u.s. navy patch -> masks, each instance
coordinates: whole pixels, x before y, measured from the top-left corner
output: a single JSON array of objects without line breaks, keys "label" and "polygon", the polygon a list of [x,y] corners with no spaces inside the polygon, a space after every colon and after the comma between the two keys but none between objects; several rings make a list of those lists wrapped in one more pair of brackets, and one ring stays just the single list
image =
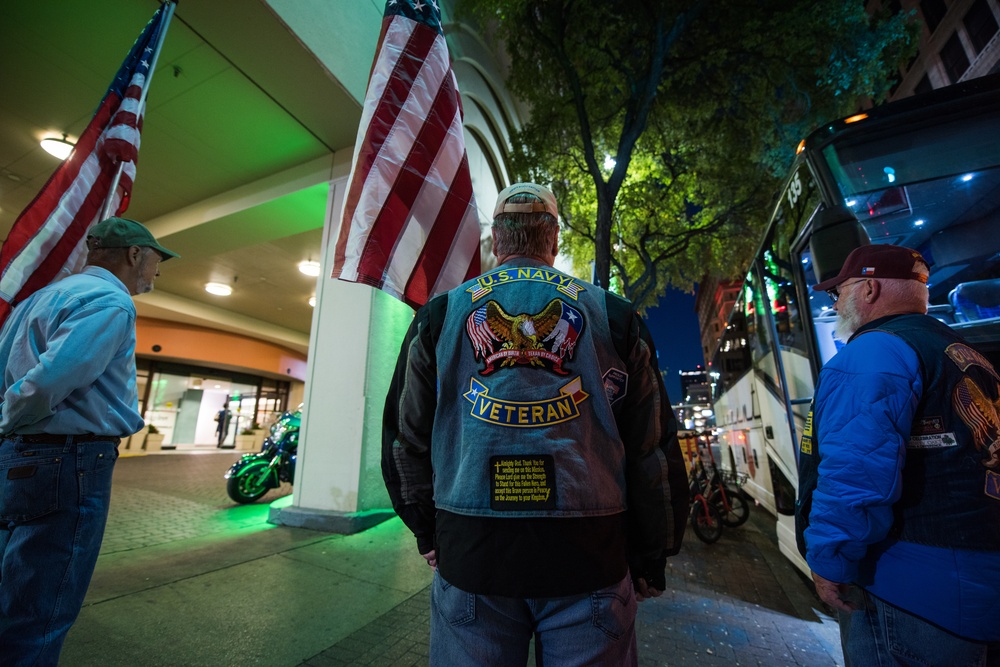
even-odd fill
[{"label": "u.s. navy patch", "polygon": [[534,314],[522,313],[515,315],[508,314],[497,301],[490,300],[471,313],[467,319],[466,332],[472,344],[476,360],[484,360],[485,366],[479,373],[486,377],[501,368],[519,365],[527,365],[548,368],[558,374],[566,375],[570,372],[562,367],[566,358],[572,359],[578,339],[584,328],[584,319],[581,312],[560,299],[552,299],[540,312]]},{"label": "u.s. navy patch", "polygon": [[556,507],[556,491],[554,458],[550,455],[535,455],[530,454],[514,456],[494,456],[490,458],[491,508],[496,511],[506,511],[552,509]]},{"label": "u.s. navy patch", "polygon": [[586,290],[583,286],[575,282],[574,278],[550,268],[532,267],[521,267],[517,268],[503,268],[478,277],[475,284],[465,290],[471,294],[473,304],[479,299],[491,293],[494,287],[507,283],[522,281],[543,282],[555,286],[557,290],[574,300],[578,300],[578,294]]},{"label": "u.s. navy patch", "polygon": [[609,403],[613,404],[624,396],[627,391],[628,374],[621,370],[612,368],[607,371],[603,377],[603,381],[604,387]]},{"label": "u.s. navy patch", "polygon": [[470,391],[463,396],[474,405],[470,413],[474,418],[501,426],[525,428],[544,427],[574,419],[579,416],[578,404],[590,396],[582,388],[582,380],[578,377],[559,388],[558,396],[536,401],[512,401],[490,395],[488,387],[474,378],[470,379]]}]

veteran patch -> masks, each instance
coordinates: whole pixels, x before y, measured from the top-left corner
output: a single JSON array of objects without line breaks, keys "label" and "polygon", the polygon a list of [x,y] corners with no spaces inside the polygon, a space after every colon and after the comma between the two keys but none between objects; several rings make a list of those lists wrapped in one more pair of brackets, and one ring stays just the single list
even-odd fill
[{"label": "veteran patch", "polygon": [[582,388],[582,380],[578,377],[559,388],[558,396],[536,401],[519,401],[509,400],[491,395],[487,386],[473,377],[470,381],[470,391],[463,395],[473,406],[470,413],[474,418],[501,426],[526,428],[543,427],[575,419],[580,413],[577,405],[590,396]]}]

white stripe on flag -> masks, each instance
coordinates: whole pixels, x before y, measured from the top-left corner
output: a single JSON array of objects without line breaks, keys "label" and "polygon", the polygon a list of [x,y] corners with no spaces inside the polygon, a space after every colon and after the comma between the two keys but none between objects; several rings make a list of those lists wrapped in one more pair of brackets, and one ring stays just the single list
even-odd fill
[{"label": "white stripe on flag", "polygon": [[[348,244],[349,248],[364,248],[373,225],[392,191],[406,157],[415,147],[416,137],[425,122],[433,97],[412,94],[414,90],[423,89],[431,91],[437,91],[449,70],[443,37],[438,36],[409,92],[408,96],[373,162],[360,194],[358,207],[352,219]],[[360,251],[346,255],[341,275],[345,279],[356,279],[361,258]],[[413,21],[398,18],[392,21],[390,31],[398,22],[412,27]],[[366,105],[368,123],[377,104]],[[385,82],[379,82],[380,97],[384,94]],[[388,270],[398,275],[394,267],[389,265]],[[404,226],[410,227],[408,219]],[[402,283],[404,289],[406,282],[405,278]],[[361,149],[356,146],[355,153]],[[385,43],[389,42],[388,34]]]}]

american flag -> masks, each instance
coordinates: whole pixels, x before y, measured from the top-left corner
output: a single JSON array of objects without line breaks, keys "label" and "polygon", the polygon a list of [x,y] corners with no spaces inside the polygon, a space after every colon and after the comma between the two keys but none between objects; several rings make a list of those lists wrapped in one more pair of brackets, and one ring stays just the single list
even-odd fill
[{"label": "american flag", "polygon": [[[154,60],[165,35],[174,6],[173,2],[165,2],[155,13],[135,42],[70,156],[58,167],[42,189],[16,220],[0,251],[0,324],[4,321],[14,305],[59,276],[73,273],[80,269],[86,257],[85,235],[88,229],[97,222],[110,196],[110,215],[119,215],[127,209],[134,178],[145,97]],[[118,188],[110,192],[120,166],[121,172]]]},{"label": "american flag", "polygon": [[490,328],[487,321],[488,315],[488,304],[484,304],[470,315],[467,319],[467,333],[473,344],[476,359],[484,358],[493,351],[493,341],[500,341]]},{"label": "american flag", "polygon": [[366,96],[332,274],[334,278],[373,285],[417,308],[434,296],[480,274],[479,227],[463,133],[460,99],[441,26],[440,11],[435,0],[388,0]]}]

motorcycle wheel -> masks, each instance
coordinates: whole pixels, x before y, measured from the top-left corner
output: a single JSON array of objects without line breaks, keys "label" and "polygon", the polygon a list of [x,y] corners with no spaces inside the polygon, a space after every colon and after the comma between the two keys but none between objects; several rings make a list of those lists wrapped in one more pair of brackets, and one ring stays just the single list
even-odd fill
[{"label": "motorcycle wheel", "polygon": [[718,509],[710,502],[703,503],[699,500],[695,500],[692,506],[690,521],[695,535],[702,541],[708,544],[714,543],[720,539],[723,531],[723,524]]},{"label": "motorcycle wheel", "polygon": [[749,503],[742,493],[728,485],[725,489],[726,498],[728,501],[730,509],[727,511],[722,501],[720,490],[716,490],[712,495],[710,500],[718,509],[721,516],[722,523],[728,527],[738,527],[744,524],[749,519],[750,513],[750,507]]},{"label": "motorcycle wheel", "polygon": [[236,474],[227,479],[227,493],[234,502],[245,504],[254,502],[266,494],[270,487],[266,483],[267,477],[259,479],[268,465],[268,461],[258,460],[250,463]]}]

